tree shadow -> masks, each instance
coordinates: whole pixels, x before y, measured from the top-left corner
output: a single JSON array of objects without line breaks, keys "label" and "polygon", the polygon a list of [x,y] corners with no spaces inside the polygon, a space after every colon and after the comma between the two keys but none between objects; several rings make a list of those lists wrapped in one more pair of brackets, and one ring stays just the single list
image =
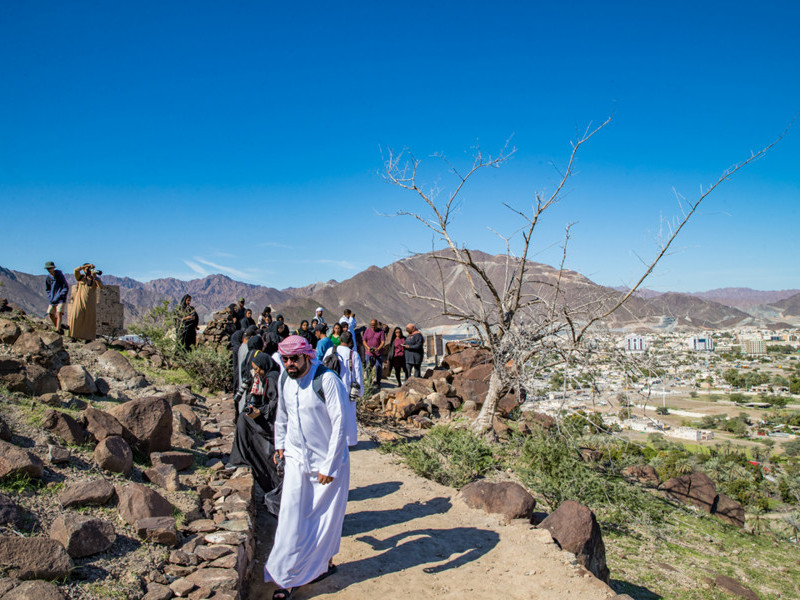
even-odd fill
[{"label": "tree shadow", "polygon": [[362,511],[346,515],[343,526],[342,536],[352,536],[357,534],[376,530],[435,514],[446,513],[452,506],[450,500],[445,497],[437,497],[424,502],[411,502],[400,508],[374,511]]},{"label": "tree shadow", "polygon": [[390,495],[400,489],[403,483],[396,481],[388,481],[355,488],[349,491],[348,502],[379,498]]},{"label": "tree shadow", "polygon": [[382,540],[369,536],[361,536],[357,540],[368,544],[375,550],[386,550],[378,555],[340,565],[337,575],[316,585],[332,590],[341,590],[353,584],[382,576],[387,573],[398,572],[421,565],[430,564],[423,569],[425,573],[434,574],[457,568],[480,558],[493,549],[499,541],[499,536],[496,532],[472,527],[461,527],[449,529],[422,529],[406,531]]},{"label": "tree shadow", "polygon": [[660,600],[664,597],[645,587],[621,580],[613,579],[609,582],[612,589],[619,594],[626,594],[630,596],[635,600]]}]

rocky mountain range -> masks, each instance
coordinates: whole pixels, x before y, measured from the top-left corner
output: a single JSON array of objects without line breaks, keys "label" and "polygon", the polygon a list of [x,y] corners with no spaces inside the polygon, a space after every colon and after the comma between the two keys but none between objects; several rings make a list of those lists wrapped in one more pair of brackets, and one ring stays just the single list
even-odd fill
[{"label": "rocky mountain range", "polygon": [[[311,319],[318,304],[324,307],[329,320],[339,316],[345,307],[353,310],[361,324],[374,317],[391,324],[414,320],[424,327],[452,325],[454,321],[442,316],[441,294],[443,289],[451,300],[470,303],[470,298],[463,298],[467,286],[463,276],[451,262],[436,259],[434,254],[428,253],[402,259],[382,268],[372,266],[341,283],[334,280],[281,290],[240,282],[219,274],[188,281],[171,278],[158,279],[143,283],[127,277],[103,276],[105,283],[119,286],[127,323],[134,321],[163,301],[177,301],[185,294],[190,294],[202,320],[208,320],[214,312],[243,296],[256,314],[269,304],[290,323],[298,323],[302,318]],[[680,327],[708,329],[750,325],[770,327],[800,324],[800,290],[762,291],[745,288],[723,288],[699,293],[664,293],[642,290],[610,318],[607,324],[612,327],[635,327],[656,328],[673,323]],[[44,292],[44,275],[32,275],[0,267],[0,294],[30,313],[43,315],[47,304]],[[564,299],[573,305],[581,303],[599,306],[613,302],[624,291],[598,285],[576,272],[566,271],[561,276]],[[530,263],[525,293],[546,298],[559,275],[556,269],[540,263]],[[486,270],[494,283],[502,285],[507,272],[506,257],[474,252],[474,257]]]}]

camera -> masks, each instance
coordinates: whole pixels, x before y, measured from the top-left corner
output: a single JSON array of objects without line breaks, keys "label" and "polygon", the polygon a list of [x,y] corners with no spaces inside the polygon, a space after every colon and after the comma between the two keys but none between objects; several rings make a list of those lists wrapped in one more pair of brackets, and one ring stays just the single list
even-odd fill
[{"label": "camera", "polygon": [[276,471],[278,475],[282,477],[284,473],[285,469],[285,458],[280,457],[276,457]]},{"label": "camera", "polygon": [[246,405],[243,410],[244,414],[249,416],[250,415],[255,411],[255,407],[252,405]]}]

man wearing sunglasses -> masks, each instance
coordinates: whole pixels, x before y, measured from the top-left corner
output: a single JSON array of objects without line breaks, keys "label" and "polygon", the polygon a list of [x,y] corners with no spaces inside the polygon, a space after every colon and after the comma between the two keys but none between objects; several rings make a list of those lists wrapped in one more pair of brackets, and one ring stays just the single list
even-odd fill
[{"label": "man wearing sunglasses", "polygon": [[349,485],[349,457],[346,436],[346,414],[349,395],[339,377],[320,363],[314,350],[305,338],[294,334],[281,342],[278,349],[285,372],[279,383],[279,396],[275,425],[275,462],[285,460],[282,498],[274,544],[265,567],[265,582],[275,582],[279,587],[273,594],[273,600],[291,600],[295,588],[334,573],[332,557],[338,553]]}]

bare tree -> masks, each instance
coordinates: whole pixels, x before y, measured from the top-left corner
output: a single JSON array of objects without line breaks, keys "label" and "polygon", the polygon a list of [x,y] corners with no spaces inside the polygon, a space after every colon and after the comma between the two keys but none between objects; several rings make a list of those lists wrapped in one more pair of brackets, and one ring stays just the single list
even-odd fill
[{"label": "bare tree", "polygon": [[669,250],[673,242],[709,194],[740,170],[761,157],[785,135],[786,131],[773,142],[728,169],[693,201],[682,205],[682,214],[671,222],[654,256],[644,261],[641,274],[627,292],[599,298],[596,293],[579,293],[565,285],[571,274],[565,267],[570,230],[570,225],[566,229],[561,260],[553,278],[531,278],[529,256],[533,248],[535,232],[546,212],[561,200],[566,186],[573,175],[578,154],[582,147],[612,121],[610,117],[597,127],[589,127],[572,142],[568,161],[551,193],[535,193],[535,202],[528,212],[503,204],[520,218],[521,228],[514,234],[502,238],[506,244],[505,271],[502,282],[491,274],[464,242],[454,239],[452,223],[464,186],[480,171],[501,166],[515,151],[506,144],[496,156],[485,155],[480,148],[476,149],[471,167],[464,174],[444,159],[455,178],[455,187],[445,198],[439,199],[439,190],[424,191],[417,176],[421,162],[406,152],[396,154],[390,151],[384,165],[384,176],[392,184],[416,194],[428,212],[398,211],[398,215],[412,217],[433,233],[435,238],[444,243],[444,249],[434,253],[435,260],[453,263],[465,279],[465,289],[457,297],[447,289],[442,279],[439,297],[424,296],[411,291],[412,296],[439,303],[442,314],[456,321],[472,325],[478,333],[484,346],[492,352],[494,360],[487,396],[472,428],[481,434],[491,430],[498,400],[506,390],[534,377],[544,369],[559,364],[566,368],[576,363],[585,363],[593,352],[587,335],[592,329],[623,308]]}]

